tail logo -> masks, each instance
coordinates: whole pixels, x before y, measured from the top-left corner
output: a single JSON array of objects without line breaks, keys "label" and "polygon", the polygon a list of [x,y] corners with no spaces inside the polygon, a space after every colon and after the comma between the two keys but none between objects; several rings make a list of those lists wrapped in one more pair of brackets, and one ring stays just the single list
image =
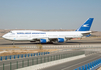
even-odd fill
[{"label": "tail logo", "polygon": [[89,27],[88,24],[86,24],[81,27]]},{"label": "tail logo", "polygon": [[83,25],[80,26],[82,27],[80,27],[75,31],[89,31],[90,29],[94,18],[89,18],[86,22],[85,21]]}]

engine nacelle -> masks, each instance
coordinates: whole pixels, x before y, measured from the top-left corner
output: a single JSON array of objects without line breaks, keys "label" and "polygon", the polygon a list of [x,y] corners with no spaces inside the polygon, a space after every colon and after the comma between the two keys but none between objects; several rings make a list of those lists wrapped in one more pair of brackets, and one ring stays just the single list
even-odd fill
[{"label": "engine nacelle", "polygon": [[58,38],[58,42],[65,42],[67,40],[64,38]]},{"label": "engine nacelle", "polygon": [[49,39],[40,39],[40,43],[45,43],[49,42]]}]

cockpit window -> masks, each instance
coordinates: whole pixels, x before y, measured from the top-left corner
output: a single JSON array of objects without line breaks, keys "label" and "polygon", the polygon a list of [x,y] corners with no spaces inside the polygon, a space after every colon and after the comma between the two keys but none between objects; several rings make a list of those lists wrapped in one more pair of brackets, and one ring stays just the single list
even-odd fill
[{"label": "cockpit window", "polygon": [[7,33],[12,34],[14,35],[16,33],[14,33],[11,31]]},{"label": "cockpit window", "polygon": [[11,31],[8,33],[12,33],[12,31]]},{"label": "cockpit window", "polygon": [[11,31],[7,33],[12,33],[12,31]]}]

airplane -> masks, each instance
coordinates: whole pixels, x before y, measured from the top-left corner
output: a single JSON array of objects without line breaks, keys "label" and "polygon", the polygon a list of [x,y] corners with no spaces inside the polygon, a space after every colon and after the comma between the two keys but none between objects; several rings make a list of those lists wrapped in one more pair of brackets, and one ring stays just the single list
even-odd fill
[{"label": "airplane", "polygon": [[39,43],[50,43],[48,42],[55,43],[61,43],[66,42],[71,39],[76,38],[83,38],[81,37],[86,36],[90,34],[91,34],[92,31],[90,31],[91,26],[94,18],[88,18],[86,22],[84,22],[84,24],[76,30],[74,31],[41,31],[27,30],[14,30],[9,32],[2,36],[3,38],[8,40],[15,41],[27,41],[34,42],[39,41]]}]

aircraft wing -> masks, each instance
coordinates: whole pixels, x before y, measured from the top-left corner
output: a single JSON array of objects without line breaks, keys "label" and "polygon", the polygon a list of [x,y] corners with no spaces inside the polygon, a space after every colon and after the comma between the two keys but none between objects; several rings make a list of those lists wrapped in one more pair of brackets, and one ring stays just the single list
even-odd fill
[{"label": "aircraft wing", "polygon": [[64,37],[46,37],[34,38],[31,40],[38,41],[41,39],[49,39],[50,41],[54,41],[58,39],[59,38],[67,38],[65,39],[69,40],[73,38],[72,36],[70,37],[66,37],[68,36]]},{"label": "aircraft wing", "polygon": [[64,38],[68,40],[72,39],[72,37],[49,37],[49,40],[54,41],[58,39],[59,38]]}]

